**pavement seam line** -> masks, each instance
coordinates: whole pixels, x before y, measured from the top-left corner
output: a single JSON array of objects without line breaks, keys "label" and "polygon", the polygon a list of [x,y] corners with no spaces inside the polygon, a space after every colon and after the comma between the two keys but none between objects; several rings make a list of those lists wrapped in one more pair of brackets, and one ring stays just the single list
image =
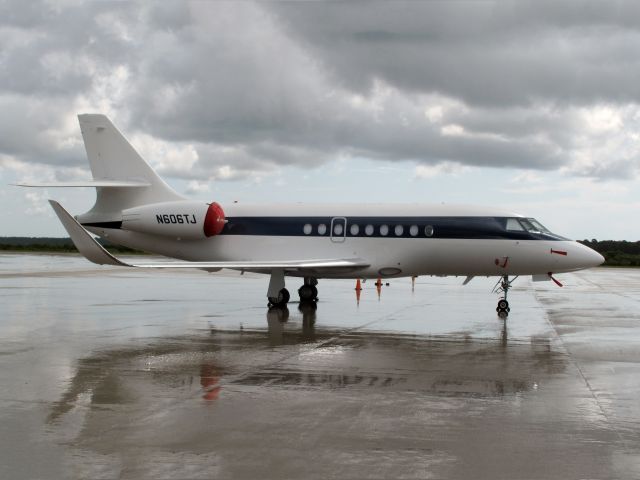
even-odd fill
[{"label": "pavement seam line", "polygon": [[623,445],[627,453],[632,453],[628,443],[616,427],[609,416],[606,412],[595,391],[591,385],[573,354],[564,341],[562,337],[558,332],[553,323],[550,319],[546,308],[539,299],[537,290],[533,289],[535,300],[543,310],[545,320],[555,334],[558,341],[569,357],[571,362],[575,367],[586,386],[604,418],[615,433]]}]

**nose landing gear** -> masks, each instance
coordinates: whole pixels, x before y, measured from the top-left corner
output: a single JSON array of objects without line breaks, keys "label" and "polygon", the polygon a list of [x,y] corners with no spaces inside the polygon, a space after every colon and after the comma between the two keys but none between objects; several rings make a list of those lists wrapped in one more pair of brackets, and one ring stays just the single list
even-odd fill
[{"label": "nose landing gear", "polygon": [[498,301],[498,305],[496,309],[497,312],[508,312],[510,311],[509,304],[507,300],[503,298]]},{"label": "nose landing gear", "polygon": [[494,292],[501,293],[503,294],[503,297],[499,299],[496,309],[496,311],[500,317],[506,317],[510,311],[509,303],[507,299],[508,296],[508,292],[517,276],[510,280],[508,276],[504,275],[498,282],[494,288]]}]

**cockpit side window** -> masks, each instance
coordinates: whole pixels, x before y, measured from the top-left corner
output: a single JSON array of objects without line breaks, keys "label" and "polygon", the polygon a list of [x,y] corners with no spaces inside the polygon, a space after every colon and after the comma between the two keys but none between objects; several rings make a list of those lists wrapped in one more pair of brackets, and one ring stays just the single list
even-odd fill
[{"label": "cockpit side window", "polygon": [[526,231],[532,233],[536,232],[536,228],[530,223],[528,219],[522,218],[520,218],[519,221]]},{"label": "cockpit side window", "polygon": [[517,218],[507,218],[506,223],[506,230],[509,231],[525,231],[524,227],[519,223]]}]

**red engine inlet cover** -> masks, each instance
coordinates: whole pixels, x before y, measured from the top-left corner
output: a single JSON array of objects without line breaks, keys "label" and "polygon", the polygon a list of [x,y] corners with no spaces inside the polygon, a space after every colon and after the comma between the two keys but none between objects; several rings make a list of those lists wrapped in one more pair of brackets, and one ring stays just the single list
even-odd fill
[{"label": "red engine inlet cover", "polygon": [[209,207],[206,214],[204,224],[204,232],[207,238],[213,236],[220,234],[224,227],[225,223],[225,215],[223,209],[217,202],[212,202]]}]

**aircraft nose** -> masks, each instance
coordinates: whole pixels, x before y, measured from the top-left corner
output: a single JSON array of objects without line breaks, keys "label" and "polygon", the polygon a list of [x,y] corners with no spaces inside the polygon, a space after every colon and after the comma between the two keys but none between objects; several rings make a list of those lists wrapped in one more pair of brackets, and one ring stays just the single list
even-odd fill
[{"label": "aircraft nose", "polygon": [[589,268],[599,266],[606,260],[601,254],[594,250],[588,247],[577,242],[575,242],[577,247],[579,261],[581,265],[581,268]]},{"label": "aircraft nose", "polygon": [[598,266],[604,263],[606,259],[605,258],[605,257],[596,251],[594,250],[592,250],[595,263],[594,266]]}]

